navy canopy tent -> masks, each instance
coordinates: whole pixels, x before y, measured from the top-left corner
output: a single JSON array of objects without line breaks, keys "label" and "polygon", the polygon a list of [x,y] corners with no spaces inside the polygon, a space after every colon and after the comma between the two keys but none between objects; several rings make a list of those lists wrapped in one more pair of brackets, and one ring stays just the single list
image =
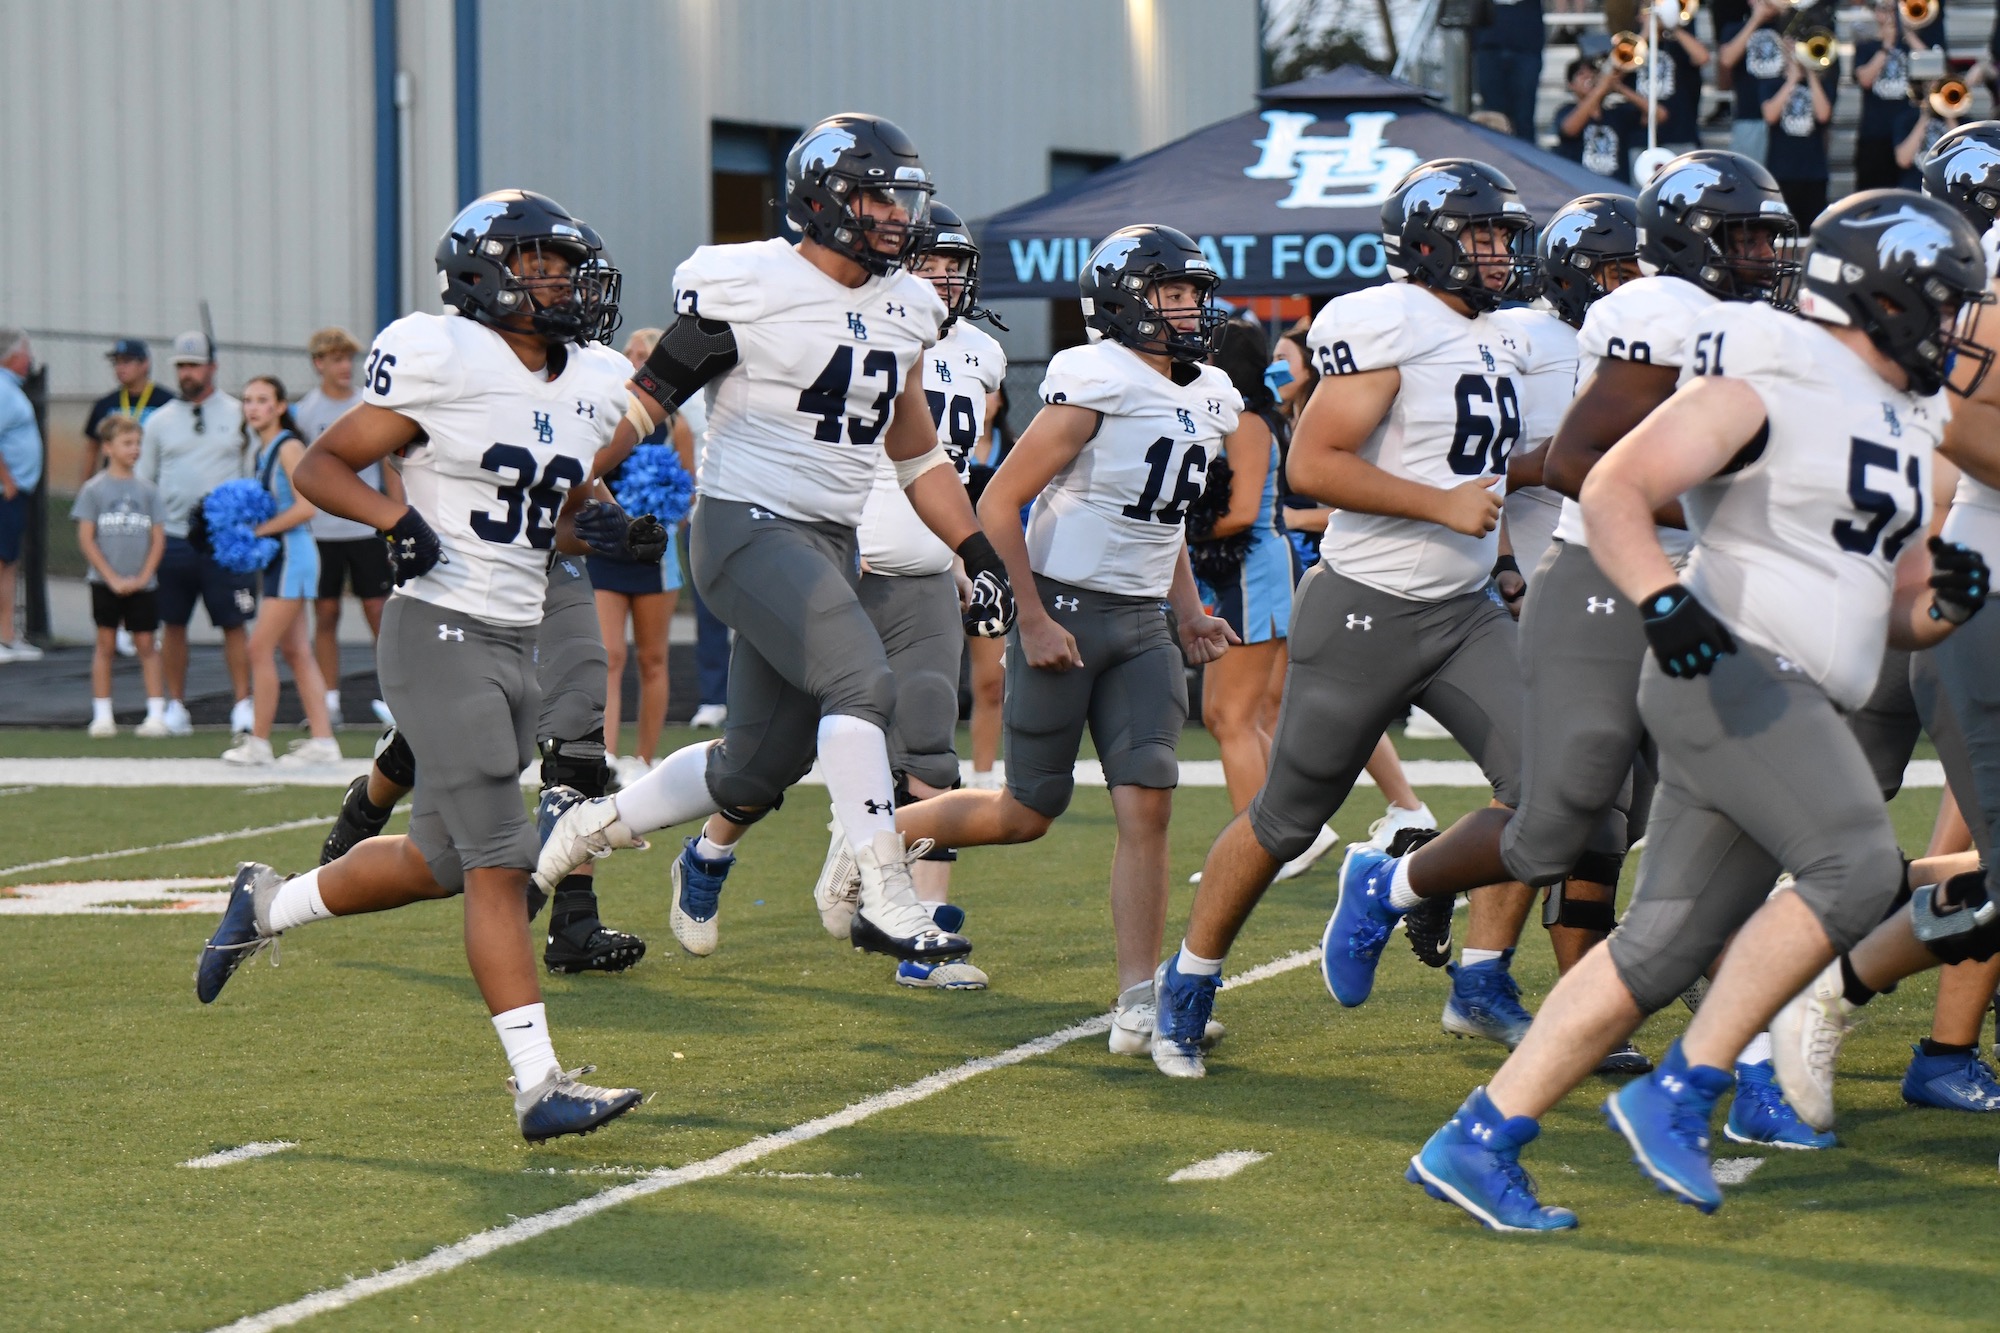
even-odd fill
[{"label": "navy canopy tent", "polygon": [[991,217],[978,230],[983,250],[982,291],[985,298],[1076,298],[1078,270],[1096,242],[1119,227],[1147,221],[1175,226],[1196,238],[1225,280],[1224,295],[1330,295],[1370,285],[1385,278],[1379,206],[1401,176],[1422,161],[1451,155],[1490,162],[1511,177],[1532,213],[1543,218],[1576,196],[1598,190],[1632,194],[1632,187],[1440,109],[1422,88],[1355,66],[1260,93],[1261,110],[1209,126],[1171,144]]}]

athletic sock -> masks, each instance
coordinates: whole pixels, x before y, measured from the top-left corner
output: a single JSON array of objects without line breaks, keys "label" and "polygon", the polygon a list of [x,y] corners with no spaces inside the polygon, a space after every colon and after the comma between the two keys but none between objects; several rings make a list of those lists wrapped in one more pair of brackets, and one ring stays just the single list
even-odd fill
[{"label": "athletic sock", "polygon": [[560,932],[575,919],[596,920],[599,914],[593,876],[584,874],[570,874],[558,883],[554,897],[550,925],[551,933]]},{"label": "athletic sock", "polygon": [[1194,953],[1184,940],[1179,950],[1174,968],[1184,976],[1216,976],[1220,974],[1224,960],[1204,958]]},{"label": "athletic sock", "polygon": [[883,730],[871,721],[846,715],[830,714],[821,718],[818,729],[818,759],[835,813],[852,851],[867,846],[878,832],[895,832],[892,774]]},{"label": "athletic sock", "polygon": [[92,714],[93,722],[111,722],[113,718],[113,700],[108,697],[92,697]]},{"label": "athletic sock", "polygon": [[275,895],[269,909],[271,931],[277,933],[334,916],[324,901],[317,883],[320,867],[284,881]]},{"label": "athletic sock", "polygon": [[1976,1049],[1976,1043],[1962,1045],[1941,1043],[1929,1038],[1925,1038],[1920,1042],[1922,1054],[1927,1057],[1970,1054]]},{"label": "athletic sock", "polygon": [[716,813],[719,805],[708,789],[706,773],[710,749],[720,741],[708,741],[679,749],[612,798],[616,811],[627,827],[640,835]]},{"label": "athletic sock", "polygon": [[714,843],[705,832],[696,840],[693,850],[694,857],[706,861],[729,861],[734,859],[733,847]]},{"label": "athletic sock", "polygon": [[492,1022],[508,1059],[518,1090],[528,1090],[540,1084],[551,1072],[559,1069],[546,1019],[545,1004],[538,1002],[515,1008],[493,1016]]},{"label": "athletic sock", "polygon": [[1506,950],[1489,950],[1466,947],[1461,950],[1460,964],[1462,968],[1474,966],[1483,963],[1500,960],[1505,957]]},{"label": "athletic sock", "polygon": [[1737,1059],[1738,1064],[1770,1064],[1772,1057],[1772,1046],[1768,1031],[1761,1031],[1751,1039]]},{"label": "athletic sock", "polygon": [[151,721],[164,720],[165,698],[160,696],[149,696],[146,701],[146,720]]},{"label": "athletic sock", "polygon": [[1867,1004],[1878,993],[1863,983],[1854,971],[1848,955],[1842,955],[1839,961],[1843,985],[1843,996],[1849,1004],[1857,1007]]},{"label": "athletic sock", "polygon": [[1411,889],[1409,882],[1409,856],[1395,858],[1388,900],[1391,907],[1404,912],[1411,910],[1423,900]]},{"label": "athletic sock", "polygon": [[341,695],[338,689],[327,689],[325,693],[325,704],[329,715],[337,721],[341,718]]}]

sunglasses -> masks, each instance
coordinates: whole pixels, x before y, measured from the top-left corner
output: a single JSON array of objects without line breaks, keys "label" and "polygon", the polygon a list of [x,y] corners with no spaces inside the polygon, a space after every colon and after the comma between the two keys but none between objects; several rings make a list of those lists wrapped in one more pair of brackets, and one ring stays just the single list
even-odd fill
[{"label": "sunglasses", "polygon": [[205,433],[205,422],[202,404],[197,403],[191,404],[193,419],[193,428],[195,433],[199,435]]}]

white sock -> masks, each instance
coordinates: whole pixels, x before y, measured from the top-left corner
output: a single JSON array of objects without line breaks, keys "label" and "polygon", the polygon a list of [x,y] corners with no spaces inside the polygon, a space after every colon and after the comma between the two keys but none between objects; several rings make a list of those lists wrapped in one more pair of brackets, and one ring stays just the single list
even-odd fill
[{"label": "white sock", "polygon": [[1467,948],[1461,950],[1460,967],[1468,967],[1483,963],[1502,959],[1505,951]]},{"label": "white sock", "polygon": [[165,706],[165,698],[157,696],[149,696],[146,701],[146,718],[150,721],[163,719]]},{"label": "white sock", "polygon": [[279,889],[270,906],[270,928],[276,933],[330,918],[334,915],[325,904],[317,882],[320,869],[316,868],[288,879]]},{"label": "white sock", "polygon": [[339,689],[328,689],[325,693],[325,705],[328,712],[332,717],[337,718],[341,717],[341,695]]},{"label": "white sock", "polygon": [[1176,970],[1183,975],[1194,976],[1219,976],[1223,963],[1223,959],[1210,959],[1195,955],[1184,940],[1180,947],[1175,965]]},{"label": "white sock", "polygon": [[559,1069],[546,1019],[545,1004],[539,1002],[515,1008],[493,1016],[492,1022],[511,1066],[517,1088],[527,1090],[541,1083],[551,1071]]},{"label": "white sock", "polygon": [[869,844],[877,832],[894,832],[893,779],[883,730],[872,722],[846,715],[832,714],[822,717],[818,729],[818,760],[837,819],[844,831],[850,848],[856,850]]},{"label": "white sock", "polygon": [[101,721],[108,722],[113,720],[112,699],[107,697],[99,698],[95,696],[92,700],[92,710],[93,722]]},{"label": "white sock", "polygon": [[1752,1038],[1738,1058],[1736,1063],[1745,1064],[1767,1064],[1771,1062],[1772,1056],[1771,1040],[1768,1031],[1762,1031]]},{"label": "white sock", "polygon": [[733,847],[716,844],[704,833],[697,840],[693,850],[695,857],[707,861],[733,860]]},{"label": "white sock", "polygon": [[706,779],[708,751],[720,741],[709,741],[679,749],[612,798],[619,816],[634,833],[642,834],[713,814],[719,805],[710,793]]},{"label": "white sock", "polygon": [[1388,900],[1390,907],[1406,912],[1412,909],[1422,900],[1411,888],[1409,882],[1409,856],[1402,856],[1395,860]]}]

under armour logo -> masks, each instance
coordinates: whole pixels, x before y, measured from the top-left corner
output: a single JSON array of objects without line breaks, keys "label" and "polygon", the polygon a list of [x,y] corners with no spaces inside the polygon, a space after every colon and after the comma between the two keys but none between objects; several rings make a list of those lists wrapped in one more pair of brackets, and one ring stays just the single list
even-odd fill
[{"label": "under armour logo", "polygon": [[1223,404],[1221,400],[1211,399],[1207,399],[1206,403],[1208,411],[1213,415],[1221,415],[1223,408]]},{"label": "under armour logo", "polygon": [[864,809],[871,814],[879,814],[891,812],[894,806],[890,803],[876,801],[872,797],[864,801]]},{"label": "under armour logo", "polygon": [[532,413],[534,429],[539,441],[545,444],[553,442],[554,435],[551,416],[547,413],[537,411]]},{"label": "under armour logo", "polygon": [[887,313],[892,316],[901,317],[906,314],[906,306],[892,302],[886,302],[885,305]]},{"label": "under armour logo", "polygon": [[978,367],[980,363],[977,355],[967,352],[964,356],[965,363],[974,367]]},{"label": "under armour logo", "polygon": [[1610,597],[1602,597],[1588,596],[1586,600],[1587,604],[1587,613],[1592,614],[1602,613],[1608,615],[1614,613],[1615,599]]},{"label": "under armour logo", "polygon": [[1491,372],[1497,369],[1497,363],[1489,348],[1484,344],[1479,344],[1478,349],[1487,372]]},{"label": "under armour logo", "polygon": [[1080,599],[1074,596],[1066,597],[1058,594],[1054,599],[1054,608],[1059,611],[1074,611],[1080,609]]},{"label": "under armour logo", "polygon": [[1191,435],[1196,434],[1196,428],[1189,409],[1176,409],[1176,416],[1185,433]]},{"label": "under armour logo", "polygon": [[952,376],[948,362],[942,359],[934,359],[934,369],[937,377],[941,383],[952,383]]},{"label": "under armour logo", "polygon": [[862,316],[857,312],[849,312],[847,316],[848,328],[857,341],[868,341],[868,335]]},{"label": "under armour logo", "polygon": [[577,415],[595,421],[595,404],[589,403],[579,400],[577,404]]},{"label": "under armour logo", "polygon": [[1893,404],[1885,401],[1882,405],[1884,419],[1892,437],[1900,437],[1902,433],[1902,427]]},{"label": "under armour logo", "polygon": [[1372,616],[1350,613],[1346,615],[1345,626],[1348,630],[1360,629],[1365,632],[1372,631]]},{"label": "under armour logo", "polygon": [[438,626],[438,637],[440,641],[449,640],[463,642],[465,637],[463,629],[450,626],[441,622]]},{"label": "under armour logo", "polygon": [[777,517],[772,511],[765,510],[753,505],[748,510],[749,517],[754,520],[762,520]]},{"label": "under armour logo", "polygon": [[1775,658],[1775,664],[1780,671],[1797,673],[1799,669],[1796,663],[1784,656],[1778,654]]}]

